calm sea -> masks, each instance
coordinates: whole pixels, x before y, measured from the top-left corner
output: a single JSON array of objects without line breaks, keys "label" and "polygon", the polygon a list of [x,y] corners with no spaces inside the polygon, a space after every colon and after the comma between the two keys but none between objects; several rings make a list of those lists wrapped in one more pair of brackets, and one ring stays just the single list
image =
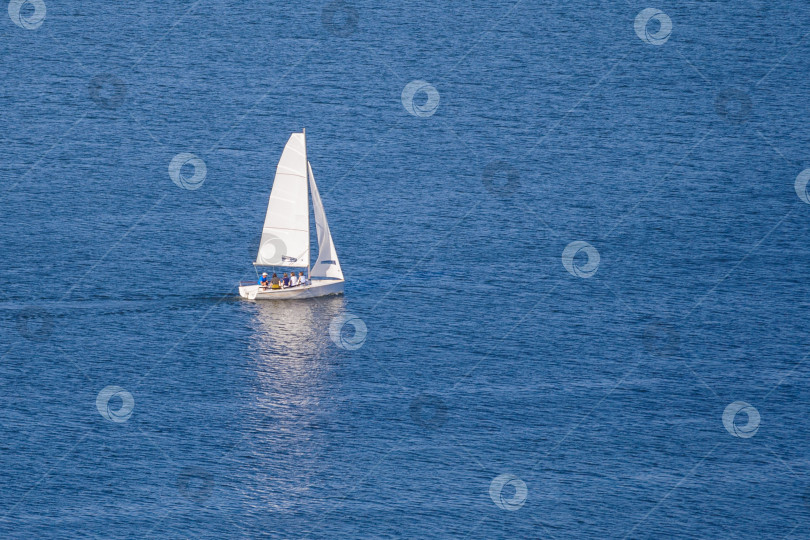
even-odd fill
[{"label": "calm sea", "polygon": [[[810,152],[810,10],[804,1],[575,2],[551,1],[236,3],[222,0],[130,2],[14,0],[0,14],[0,201],[0,536],[13,538],[810,538],[808,251]],[[303,302],[253,303],[238,299],[236,282],[256,277],[252,266],[275,167],[289,133],[302,130],[346,279],[345,295]]]}]

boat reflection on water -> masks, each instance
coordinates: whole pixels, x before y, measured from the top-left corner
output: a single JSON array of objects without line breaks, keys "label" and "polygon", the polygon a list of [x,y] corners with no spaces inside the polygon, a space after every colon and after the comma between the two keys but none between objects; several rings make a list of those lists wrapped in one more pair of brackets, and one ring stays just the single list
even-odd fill
[{"label": "boat reflection on water", "polygon": [[329,328],[332,319],[346,312],[343,295],[297,301],[245,303],[244,309],[254,312],[252,323],[254,330],[249,349],[250,364],[249,370],[255,373],[254,386],[250,391],[250,406],[243,416],[244,428],[252,434],[242,447],[252,455],[248,480],[243,486],[254,506],[259,498],[262,509],[287,510],[301,504],[302,498],[310,496],[309,489],[323,464],[329,418],[332,413],[336,382],[332,375],[339,350],[330,339]]},{"label": "boat reflection on water", "polygon": [[[258,302],[246,306],[254,312],[255,341],[252,349],[257,360],[270,362],[276,364],[287,364],[278,367],[300,367],[304,369],[318,366],[313,360],[334,347],[329,335],[329,325],[335,317],[345,312],[345,298],[341,296],[331,296],[317,299],[279,302]],[[279,362],[279,358],[289,358],[291,362]]]}]

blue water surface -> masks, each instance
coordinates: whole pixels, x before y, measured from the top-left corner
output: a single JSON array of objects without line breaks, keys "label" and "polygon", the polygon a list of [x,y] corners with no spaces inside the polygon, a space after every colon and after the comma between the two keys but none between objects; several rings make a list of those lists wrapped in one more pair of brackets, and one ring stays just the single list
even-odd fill
[{"label": "blue water surface", "polygon": [[[810,538],[808,267],[810,207],[801,172],[810,166],[810,9],[804,1],[579,1],[228,2],[223,0],[120,2],[11,1],[0,25],[0,194],[0,536],[7,538]],[[345,295],[308,301],[256,303],[240,300],[235,284],[255,277],[253,262],[276,163],[291,132],[307,129],[308,151],[346,278]],[[183,152],[206,163],[202,181],[190,163],[172,181],[168,164]]]}]

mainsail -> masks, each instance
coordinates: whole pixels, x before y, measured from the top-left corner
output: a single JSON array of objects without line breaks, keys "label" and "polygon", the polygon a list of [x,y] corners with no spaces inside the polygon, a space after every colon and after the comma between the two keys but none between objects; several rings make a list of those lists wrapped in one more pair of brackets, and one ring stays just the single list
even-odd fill
[{"label": "mainsail", "polygon": [[307,162],[309,173],[309,182],[312,199],[319,248],[318,257],[311,271],[311,276],[317,278],[330,278],[343,279],[343,275],[332,239],[322,203],[312,172],[311,165]]},{"label": "mainsail", "polygon": [[255,265],[309,268],[309,220],[306,145],[304,133],[293,133],[287,143],[278,164],[263,227],[259,250]]}]

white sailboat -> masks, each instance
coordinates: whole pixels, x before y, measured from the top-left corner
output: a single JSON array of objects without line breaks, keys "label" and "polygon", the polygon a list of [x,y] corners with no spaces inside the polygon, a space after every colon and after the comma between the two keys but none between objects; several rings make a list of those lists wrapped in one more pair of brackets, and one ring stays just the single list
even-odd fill
[{"label": "white sailboat", "polygon": [[[261,286],[255,281],[241,282],[239,288],[240,296],[251,300],[271,300],[302,299],[344,293],[344,279],[320,197],[306,153],[305,130],[300,133],[293,133],[287,143],[278,164],[269,200],[256,261],[254,267],[306,269],[309,284],[279,289]],[[310,267],[310,239],[309,198],[311,194],[317,232],[318,256],[314,266]]]}]

